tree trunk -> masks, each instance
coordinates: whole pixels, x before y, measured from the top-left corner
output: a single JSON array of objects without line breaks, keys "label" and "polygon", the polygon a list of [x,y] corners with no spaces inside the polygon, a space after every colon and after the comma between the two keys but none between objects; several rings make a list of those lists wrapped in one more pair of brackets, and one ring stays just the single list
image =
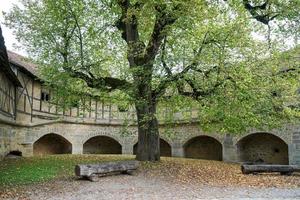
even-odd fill
[{"label": "tree trunk", "polygon": [[158,122],[155,116],[155,112],[153,112],[151,108],[152,106],[147,105],[144,109],[137,109],[138,125],[138,146],[136,159],[142,161],[159,161],[160,159],[159,133],[158,128]]},{"label": "tree trunk", "polygon": [[137,89],[137,96],[135,104],[137,114],[138,126],[138,146],[136,159],[142,161],[160,161],[159,135],[158,126],[158,122],[155,115],[156,113],[156,103],[157,105],[156,97],[152,95],[151,84],[151,76],[146,76],[152,73],[144,71],[145,75],[136,79]]}]

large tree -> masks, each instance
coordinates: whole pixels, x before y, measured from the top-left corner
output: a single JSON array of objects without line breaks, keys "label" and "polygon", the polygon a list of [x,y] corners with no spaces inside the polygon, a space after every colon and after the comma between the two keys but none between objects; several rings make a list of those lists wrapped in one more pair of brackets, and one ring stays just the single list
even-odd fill
[{"label": "large tree", "polygon": [[[295,113],[291,105],[297,101],[295,93],[299,78],[299,65],[287,65],[285,61],[278,60],[278,52],[287,49],[284,45],[287,38],[297,38],[299,33],[299,19],[300,5],[299,1],[276,0],[100,0],[22,0],[19,5],[14,6],[10,13],[6,14],[6,24],[15,30],[15,34],[30,55],[41,63],[43,78],[53,85],[65,95],[71,91],[95,94],[112,93],[135,105],[138,127],[138,144],[137,159],[155,161],[160,158],[158,123],[156,114],[158,106],[171,102],[173,108],[189,102],[199,108],[201,127],[206,127],[225,132],[238,132],[248,127],[263,127],[280,123]],[[260,37],[255,35],[267,36],[265,40]]]}]

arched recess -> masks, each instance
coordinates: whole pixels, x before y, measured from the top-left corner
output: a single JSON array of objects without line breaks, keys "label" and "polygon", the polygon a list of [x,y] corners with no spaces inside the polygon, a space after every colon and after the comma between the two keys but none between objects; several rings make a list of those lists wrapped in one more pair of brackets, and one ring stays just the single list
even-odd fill
[{"label": "arched recess", "polygon": [[33,154],[36,155],[58,154],[67,154],[72,153],[72,144],[66,139],[58,134],[50,133],[51,134],[47,134],[38,139],[33,145]]},{"label": "arched recess", "polygon": [[204,159],[211,160],[222,160],[222,144],[216,139],[212,137],[208,136],[198,136],[191,139],[185,143],[184,148],[185,157],[190,158]]},{"label": "arched recess", "polygon": [[110,137],[106,136],[96,136],[87,140],[83,145],[83,153],[86,154],[122,154],[122,147],[120,143],[114,139]]},{"label": "arched recess", "polygon": [[240,162],[262,163],[275,164],[288,164],[288,145],[279,137],[269,133],[255,133],[244,137],[238,141],[237,145],[238,157]]},{"label": "arched recess", "polygon": [[[172,156],[171,149],[171,145],[163,139],[161,137],[160,140],[160,155],[164,157],[170,157]],[[136,143],[133,148],[133,152],[135,156],[137,152],[138,143]]]}]

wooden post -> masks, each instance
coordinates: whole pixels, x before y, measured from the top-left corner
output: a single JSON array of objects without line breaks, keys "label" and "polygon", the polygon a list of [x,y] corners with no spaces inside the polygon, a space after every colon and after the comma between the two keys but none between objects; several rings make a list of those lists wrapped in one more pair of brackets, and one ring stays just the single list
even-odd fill
[{"label": "wooden post", "polygon": [[42,109],[42,87],[41,85],[40,94],[40,112]]},{"label": "wooden post", "polygon": [[102,119],[104,119],[104,107],[105,109],[104,105],[104,101],[102,101]]},{"label": "wooden post", "polygon": [[79,109],[80,105],[78,103],[77,108],[77,117],[79,117],[79,111],[80,113]]},{"label": "wooden post", "polygon": [[32,95],[31,100],[32,98],[31,105],[31,122],[33,122],[33,108],[34,94],[34,79],[32,79]]},{"label": "wooden post", "polygon": [[24,93],[24,111],[26,114],[26,95]]},{"label": "wooden post", "polygon": [[91,98],[90,96],[89,103],[89,118],[91,118]]},{"label": "wooden post", "polygon": [[112,108],[111,110],[112,106],[111,108],[111,102],[109,105],[109,121],[111,121],[112,113],[111,114]]},{"label": "wooden post", "polygon": [[17,87],[14,87],[14,120],[16,120],[17,116]]},{"label": "wooden post", "polygon": [[98,100],[96,100],[95,105],[95,121],[97,121],[98,107]]}]

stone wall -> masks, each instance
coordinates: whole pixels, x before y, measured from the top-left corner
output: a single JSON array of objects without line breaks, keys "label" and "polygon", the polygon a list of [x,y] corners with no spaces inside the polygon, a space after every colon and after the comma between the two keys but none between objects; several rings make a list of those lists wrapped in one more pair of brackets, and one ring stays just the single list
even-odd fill
[{"label": "stone wall", "polygon": [[20,128],[7,124],[2,124],[0,120],[0,160],[4,158],[8,153],[14,151],[18,151],[22,152],[23,151],[23,147],[19,145],[19,142],[23,140],[23,138],[18,130]]},{"label": "stone wall", "polygon": [[255,133],[257,134],[252,134],[246,137],[239,141],[237,145],[238,155],[239,161],[244,162],[258,162],[270,164],[288,164],[288,145],[284,141],[277,137],[271,134],[267,133]]},{"label": "stone wall", "polygon": [[292,133],[292,141],[289,146],[290,147],[289,150],[289,156],[290,154],[289,159],[290,163],[291,163],[295,164],[300,165],[300,129],[296,130],[296,131]]},{"label": "stone wall", "polygon": [[4,157],[11,149],[11,140],[12,140],[14,136],[14,132],[11,131],[10,127],[6,126],[1,126],[0,129],[0,159]]},{"label": "stone wall", "polygon": [[[227,162],[233,162],[256,161],[261,158],[253,158],[258,155],[263,156],[261,160],[271,163],[286,163],[295,164],[300,163],[300,139],[299,128],[291,126],[269,131],[269,137],[265,136],[267,132],[260,132],[256,130],[236,136],[213,133],[208,134],[202,131],[199,127],[197,123],[183,123],[170,126],[162,124],[159,126],[161,141],[161,156],[187,157],[218,160],[223,160]],[[1,155],[2,157],[10,151],[17,150],[21,151],[24,156],[33,156],[34,152],[45,153],[70,153],[74,154],[91,153],[113,153],[134,154],[134,145],[138,142],[137,133],[137,128],[134,124],[128,127],[124,133],[124,125],[120,123],[95,123],[64,121],[52,122],[28,125],[20,124],[10,125],[7,123],[1,123],[0,133]],[[66,141],[72,146],[64,145],[55,146],[53,140],[46,135],[55,134],[63,139],[59,141]],[[90,138],[98,138],[95,142]],[[46,140],[41,139],[46,138]]]}]

